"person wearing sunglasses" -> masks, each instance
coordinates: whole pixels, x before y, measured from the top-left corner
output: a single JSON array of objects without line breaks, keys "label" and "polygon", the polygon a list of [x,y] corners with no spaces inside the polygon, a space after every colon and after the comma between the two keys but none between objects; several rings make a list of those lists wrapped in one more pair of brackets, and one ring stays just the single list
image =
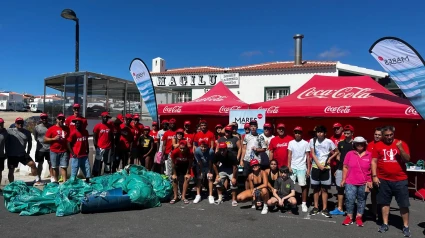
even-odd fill
[{"label": "person wearing sunglasses", "polygon": [[41,181],[41,175],[43,168],[44,161],[47,161],[49,166],[50,176],[52,176],[52,171],[50,157],[50,144],[44,142],[44,137],[48,129],[52,126],[48,121],[48,116],[45,112],[40,114],[40,120],[42,122],[38,124],[35,128],[33,134],[34,132],[34,137],[37,143],[35,155],[35,160],[38,164],[37,169],[37,173],[36,180],[34,185],[39,186],[44,185]]},{"label": "person wearing sunglasses", "polygon": [[50,156],[52,167],[52,175],[51,182],[58,182],[59,168],[61,168],[60,173],[64,183],[67,179],[67,170],[69,163],[68,143],[67,140],[70,133],[70,128],[64,125],[65,119],[64,114],[58,114],[56,118],[56,124],[50,127],[47,131],[44,138],[44,142],[50,144]]},{"label": "person wearing sunglasses", "polygon": [[382,141],[375,144],[372,154],[372,176],[373,182],[378,188],[377,199],[377,203],[381,206],[383,222],[378,231],[382,233],[389,231],[388,221],[392,197],[394,196],[398,204],[403,222],[403,227],[402,231],[405,237],[410,237],[409,220],[409,208],[410,204],[409,200],[408,181],[408,177],[406,171],[406,164],[411,159],[408,145],[405,142],[394,138],[395,128],[392,126],[386,126],[382,128]]},{"label": "person wearing sunglasses", "polygon": [[360,136],[354,138],[353,143],[354,150],[347,152],[343,161],[343,172],[341,181],[339,185],[340,187],[345,189],[347,215],[342,224],[347,226],[353,223],[353,212],[355,203],[357,200],[357,214],[355,218],[356,225],[362,228],[363,224],[362,217],[365,209],[366,201],[369,192],[372,187],[371,172],[372,153],[366,150],[367,146],[366,140]]},{"label": "person wearing sunglasses", "polygon": [[71,121],[78,117],[82,119],[82,125],[84,129],[87,128],[88,122],[87,124],[87,119],[82,116],[80,112],[80,108],[81,108],[80,104],[76,103],[74,103],[72,108],[73,112],[73,115],[68,116],[64,122],[64,125],[68,126],[70,130],[71,131],[75,130],[75,123]]},{"label": "person wearing sunglasses", "polygon": [[331,215],[344,215],[345,213],[343,209],[344,203],[344,187],[340,186],[342,179],[343,166],[345,157],[348,152],[353,150],[353,139],[354,127],[350,125],[346,125],[344,128],[344,140],[340,141],[337,146],[340,153],[336,156],[337,165],[337,169],[335,173],[334,172],[335,178],[335,182],[337,190],[337,205],[333,211],[329,211]]}]

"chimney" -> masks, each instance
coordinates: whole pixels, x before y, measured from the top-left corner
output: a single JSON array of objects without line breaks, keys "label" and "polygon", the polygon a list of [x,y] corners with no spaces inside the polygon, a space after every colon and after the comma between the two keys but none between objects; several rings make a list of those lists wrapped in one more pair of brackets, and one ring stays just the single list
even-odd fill
[{"label": "chimney", "polygon": [[304,37],[305,36],[301,34],[297,34],[293,37],[295,40],[295,55],[294,64],[297,65],[302,65],[302,40]]}]

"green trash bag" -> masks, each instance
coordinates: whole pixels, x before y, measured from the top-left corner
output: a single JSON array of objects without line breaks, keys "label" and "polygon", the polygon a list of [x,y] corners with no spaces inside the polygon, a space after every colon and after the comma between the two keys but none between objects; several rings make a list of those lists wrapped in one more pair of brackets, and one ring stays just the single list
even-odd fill
[{"label": "green trash bag", "polygon": [[13,213],[20,213],[21,216],[27,216],[48,214],[53,212],[56,210],[56,206],[54,200],[55,195],[48,194],[47,191],[44,193],[40,190],[36,188],[27,186],[24,181],[16,181],[9,184],[5,187],[3,191],[3,195],[5,200],[5,206],[7,210]]},{"label": "green trash bag", "polygon": [[161,204],[157,196],[156,196],[152,186],[148,179],[144,177],[132,174],[131,175],[127,177],[127,185],[125,190],[130,197],[130,200],[134,203],[142,205],[145,208],[150,208],[160,206]]},{"label": "green trash bag", "polygon": [[160,202],[164,202],[169,200],[171,197],[173,193],[173,189],[172,185],[167,176],[163,176],[157,173],[149,171],[146,171],[144,175],[150,182],[156,195],[160,201]]},{"label": "green trash bag", "polygon": [[138,175],[144,175],[145,172],[147,172],[146,168],[142,166],[138,165],[131,165],[127,167],[125,167],[127,168],[121,171],[128,171],[128,174],[131,175],[131,174]]},{"label": "green trash bag", "polygon": [[126,178],[127,177],[126,173],[117,172],[109,175],[105,175],[93,178],[90,181],[94,190],[99,192],[103,191],[107,191],[116,188],[125,188]]},{"label": "green trash bag", "polygon": [[59,186],[59,192],[55,199],[55,203],[57,207],[56,216],[66,216],[76,214],[80,212],[80,208],[81,202],[85,197],[86,194],[93,192],[93,188],[88,184],[82,180],[77,178],[72,178]]}]

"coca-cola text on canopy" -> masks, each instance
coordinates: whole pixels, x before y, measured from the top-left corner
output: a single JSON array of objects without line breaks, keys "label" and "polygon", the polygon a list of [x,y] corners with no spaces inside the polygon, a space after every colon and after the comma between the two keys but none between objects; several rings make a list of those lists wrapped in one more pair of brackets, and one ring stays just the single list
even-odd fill
[{"label": "coca-cola text on canopy", "polygon": [[298,100],[299,99],[320,98],[342,98],[347,99],[345,98],[362,99],[369,98],[371,92],[375,90],[371,88],[351,87],[347,87],[335,90],[323,89],[317,89],[315,86],[304,91],[297,95]]},{"label": "coca-cola text on canopy", "polygon": [[192,101],[193,102],[207,102],[216,101],[214,102],[223,101],[227,98],[227,96],[217,95],[213,95],[205,98],[199,98]]},{"label": "coca-cola text on canopy", "polygon": [[279,106],[271,106],[267,108],[263,108],[262,106],[261,106],[256,109],[262,110],[260,109],[265,110],[266,110],[266,113],[273,114],[275,114],[279,112]]},{"label": "coca-cola text on canopy", "polygon": [[229,107],[221,106],[219,109],[219,113],[229,113],[231,109],[232,110],[237,110],[241,108],[240,106],[233,106]]},{"label": "coca-cola text on canopy", "polygon": [[165,106],[163,110],[163,113],[181,113],[182,109],[182,106]]},{"label": "coca-cola text on canopy", "polygon": [[418,115],[417,111],[416,110],[413,106],[408,106],[410,107],[406,108],[405,113],[407,115]]},{"label": "coca-cola text on canopy", "polygon": [[325,113],[343,113],[345,114],[350,113],[351,109],[351,106],[347,106],[349,105],[345,106],[329,106],[325,107],[324,112]]}]

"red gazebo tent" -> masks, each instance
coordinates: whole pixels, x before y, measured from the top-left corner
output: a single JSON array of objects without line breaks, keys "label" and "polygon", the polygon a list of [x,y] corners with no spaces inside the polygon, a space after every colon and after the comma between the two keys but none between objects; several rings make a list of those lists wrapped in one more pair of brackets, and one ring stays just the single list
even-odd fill
[{"label": "red gazebo tent", "polygon": [[158,104],[158,112],[160,116],[175,116],[186,115],[209,116],[223,116],[228,117],[230,109],[248,109],[249,105],[241,100],[232,92],[220,81],[212,88],[205,94],[201,97],[192,101],[183,103],[169,104]]},{"label": "red gazebo tent", "polygon": [[249,109],[266,109],[266,117],[334,117],[357,118],[369,118],[367,119],[382,118],[415,119],[421,119],[421,117],[412,106],[408,100],[398,97],[370,77],[366,76],[327,76],[315,75],[306,83],[293,93],[283,98],[259,103],[251,104]]}]

